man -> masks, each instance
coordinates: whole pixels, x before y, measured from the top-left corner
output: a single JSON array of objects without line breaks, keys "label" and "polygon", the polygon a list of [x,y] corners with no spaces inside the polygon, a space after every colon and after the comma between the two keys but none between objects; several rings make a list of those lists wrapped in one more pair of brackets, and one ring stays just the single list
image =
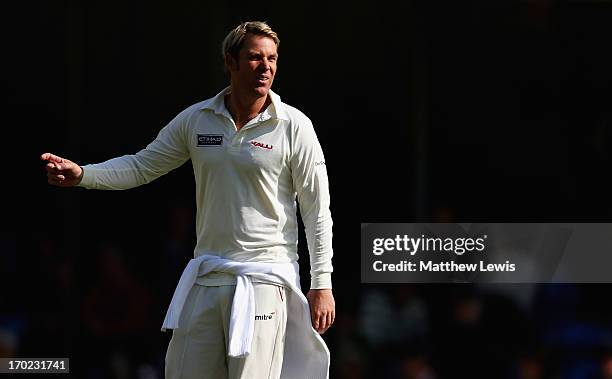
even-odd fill
[{"label": "man", "polygon": [[[194,255],[181,277],[162,328],[174,329],[166,357],[166,378],[324,378],[328,376],[329,352],[320,336],[335,322],[335,304],[331,289],[332,255],[328,183],[324,157],[310,120],[298,110],[283,103],[271,89],[277,67],[279,38],[265,22],[244,22],[230,32],[223,42],[223,57],[231,85],[214,97],[189,107],[173,119],[146,148],[136,154],[112,159],[102,163],[83,166],[49,153],[43,154],[50,184],[65,187],[78,186],[97,189],[126,189],[150,182],[191,159],[196,181],[197,225],[197,242]],[[296,194],[305,227],[311,264],[311,286],[306,299],[301,292],[297,272],[297,237]]]}]

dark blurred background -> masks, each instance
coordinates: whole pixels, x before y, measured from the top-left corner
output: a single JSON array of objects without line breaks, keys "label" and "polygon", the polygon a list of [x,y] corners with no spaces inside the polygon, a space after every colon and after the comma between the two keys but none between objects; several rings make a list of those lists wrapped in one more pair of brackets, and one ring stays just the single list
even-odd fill
[{"label": "dark blurred background", "polygon": [[[147,186],[120,192],[48,187],[39,154],[49,151],[86,165],[137,151],[147,145],[164,125],[185,107],[214,95],[226,85],[219,46],[226,33],[240,21],[266,19],[281,37],[279,68],[273,89],[288,103],[301,109],[312,119],[327,157],[334,223],[336,325],[324,336],[333,355],[331,378],[558,378],[563,379],[612,378],[612,310],[609,285],[561,284],[361,285],[359,275],[359,222],[609,222],[612,214],[610,169],[612,130],[612,0],[541,0],[294,2],[147,1],[31,1],[6,4],[0,15],[3,41],[3,212],[0,245],[0,357],[71,357],[71,378],[162,378],[164,356],[170,335],[158,331],[178,278],[194,247],[194,188],[190,162]],[[302,244],[302,281],[307,289],[307,255]]]}]

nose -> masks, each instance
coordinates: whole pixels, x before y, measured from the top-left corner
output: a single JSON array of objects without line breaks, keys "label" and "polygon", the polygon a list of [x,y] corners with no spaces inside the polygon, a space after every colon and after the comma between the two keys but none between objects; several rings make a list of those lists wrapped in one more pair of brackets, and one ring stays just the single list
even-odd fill
[{"label": "nose", "polygon": [[269,71],[271,68],[271,64],[267,59],[263,59],[262,63],[262,67],[265,71]]}]

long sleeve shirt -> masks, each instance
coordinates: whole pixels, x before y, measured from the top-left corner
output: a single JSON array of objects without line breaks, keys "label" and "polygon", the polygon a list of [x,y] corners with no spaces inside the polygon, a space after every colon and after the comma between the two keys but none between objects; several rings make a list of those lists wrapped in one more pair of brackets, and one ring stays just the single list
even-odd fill
[{"label": "long sleeve shirt", "polygon": [[126,189],[148,183],[191,159],[195,178],[197,211],[196,220],[197,242],[193,256],[208,254],[242,262],[297,262],[298,227],[296,197],[304,225],[310,257],[311,289],[331,288],[332,256],[332,221],[329,205],[328,180],[324,156],[311,121],[300,111],[282,102],[278,95],[270,90],[271,104],[265,110],[238,130],[224,103],[224,96],[230,92],[228,87],[212,98],[191,106],[180,113],[160,131],[156,139],[136,154],[119,157],[101,163],[82,166],[84,171],[80,187],[114,190]]}]

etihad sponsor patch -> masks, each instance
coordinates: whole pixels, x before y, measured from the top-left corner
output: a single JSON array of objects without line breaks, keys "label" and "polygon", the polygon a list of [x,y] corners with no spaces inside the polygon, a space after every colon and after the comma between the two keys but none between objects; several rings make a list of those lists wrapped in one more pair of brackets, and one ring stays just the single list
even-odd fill
[{"label": "etihad sponsor patch", "polygon": [[203,134],[198,134],[197,137],[197,146],[221,146],[223,143],[223,135]]}]

